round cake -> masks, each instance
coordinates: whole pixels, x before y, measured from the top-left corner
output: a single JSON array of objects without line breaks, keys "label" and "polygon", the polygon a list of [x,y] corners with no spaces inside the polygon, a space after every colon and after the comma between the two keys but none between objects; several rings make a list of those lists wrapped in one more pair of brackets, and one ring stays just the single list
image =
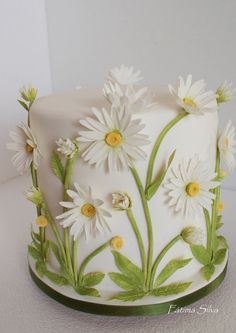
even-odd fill
[{"label": "round cake", "polygon": [[123,65],[109,71],[103,88],[80,88],[70,92],[54,94],[36,99],[37,90],[32,87],[22,90],[19,102],[28,112],[28,125],[21,123],[15,132],[11,132],[12,141],[7,148],[18,151],[13,157],[13,162],[21,173],[31,170],[33,186],[27,193],[27,198],[35,204],[37,209],[36,223],[31,232],[32,242],[28,247],[30,272],[36,283],[50,296],[71,307],[89,312],[118,315],[149,314],[173,311],[202,297],[218,286],[225,275],[228,253],[227,242],[221,234],[223,203],[220,198],[220,185],[227,173],[221,166],[221,160],[230,171],[235,167],[234,148],[234,128],[230,121],[223,130],[219,130],[218,111],[221,104],[229,100],[232,94],[231,86],[226,82],[214,92],[206,90],[205,80],[193,82],[190,74],[185,81],[181,76],[175,85],[145,87],[139,84],[141,73]]}]

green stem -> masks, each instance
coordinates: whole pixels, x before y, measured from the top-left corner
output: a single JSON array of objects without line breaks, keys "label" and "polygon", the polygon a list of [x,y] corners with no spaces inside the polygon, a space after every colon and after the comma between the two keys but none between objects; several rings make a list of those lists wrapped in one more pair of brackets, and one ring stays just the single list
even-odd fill
[{"label": "green stem", "polygon": [[131,169],[133,175],[136,182],[137,186],[138,187],[141,199],[145,217],[147,226],[148,238],[148,251],[147,268],[147,272],[146,287],[149,288],[150,279],[152,266],[153,254],[153,235],[151,218],[149,209],[144,189],[142,183],[138,174],[134,166],[132,166]]},{"label": "green stem", "polygon": [[144,278],[146,281],[147,271],[147,263],[145,251],[143,240],[138,227],[134,216],[131,209],[127,209],[127,215],[128,217],[134,232],[135,233],[138,244],[141,257],[142,265],[142,270],[144,274]]},{"label": "green stem", "polygon": [[57,227],[56,223],[55,223],[50,211],[45,201],[44,202],[42,206],[44,213],[46,217],[47,218],[50,225],[60,248],[62,255],[66,263],[66,255],[63,243],[61,237],[61,236]]},{"label": "green stem", "polygon": [[211,226],[209,212],[204,208],[203,210],[205,218],[206,225],[207,237],[207,251],[210,252],[211,250]]},{"label": "green stem", "polygon": [[[220,185],[214,189],[215,197],[215,199],[213,203],[212,211],[212,215],[211,234],[211,248],[214,249],[215,240],[215,236],[217,220],[217,214],[218,206],[220,195]],[[218,148],[217,149],[216,155],[216,159],[215,172],[217,173],[217,177],[219,175],[220,167],[220,152]]]},{"label": "green stem", "polygon": [[81,284],[85,269],[89,262],[97,255],[105,249],[110,245],[110,240],[99,247],[95,250],[89,255],[84,259],[80,267],[78,275],[79,282],[79,286]]},{"label": "green stem", "polygon": [[146,185],[146,189],[151,185],[153,172],[155,160],[157,154],[161,144],[163,140],[166,135],[175,124],[188,115],[188,113],[184,112],[182,112],[175,118],[166,125],[159,135],[153,147],[149,161],[147,174]]},{"label": "green stem", "polygon": [[[68,198],[67,191],[70,185],[75,160],[77,157],[77,155],[75,154],[76,156],[73,158],[67,160],[66,168],[65,172],[64,189],[64,199],[65,201],[69,199]],[[74,275],[73,271],[72,262],[70,251],[70,246],[69,231],[69,227],[65,228],[64,229],[64,237],[65,249],[65,253],[66,255],[68,268],[72,277]],[[66,211],[65,207],[63,211]]]},{"label": "green stem", "polygon": [[151,275],[150,287],[153,288],[153,285],[156,272],[158,266],[162,259],[172,246],[178,241],[183,238],[179,235],[175,237],[163,248],[163,249],[157,257],[153,265]]},{"label": "green stem", "polygon": [[73,239],[72,246],[72,261],[73,271],[74,275],[75,285],[77,284],[77,277],[78,279],[77,272],[77,253],[78,241],[74,241]]}]

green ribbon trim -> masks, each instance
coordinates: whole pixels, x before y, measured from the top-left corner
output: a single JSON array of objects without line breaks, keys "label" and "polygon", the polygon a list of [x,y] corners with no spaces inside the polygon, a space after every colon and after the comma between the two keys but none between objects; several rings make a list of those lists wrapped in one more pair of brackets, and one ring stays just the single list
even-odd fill
[{"label": "green ribbon trim", "polygon": [[175,309],[191,304],[204,297],[210,293],[220,285],[224,278],[226,273],[227,267],[227,263],[224,269],[217,278],[202,288],[192,293],[172,301],[159,304],[147,305],[126,306],[108,305],[93,303],[70,298],[66,296],[61,294],[50,287],[45,283],[37,276],[29,265],[29,269],[31,276],[33,280],[40,289],[50,297],[68,307],[81,311],[100,315],[121,316],[155,315],[160,314],[169,313],[170,305],[176,305]]}]

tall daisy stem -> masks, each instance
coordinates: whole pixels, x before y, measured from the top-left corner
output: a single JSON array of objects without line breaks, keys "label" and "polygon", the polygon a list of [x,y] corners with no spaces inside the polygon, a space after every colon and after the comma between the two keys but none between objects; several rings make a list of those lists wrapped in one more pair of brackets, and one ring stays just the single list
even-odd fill
[{"label": "tall daisy stem", "polygon": [[[216,231],[217,217],[217,213],[220,196],[220,185],[214,189],[215,197],[215,199],[213,203],[212,212],[212,216],[211,233],[211,249],[214,250],[215,246]],[[220,167],[220,152],[218,148],[217,149],[216,155],[216,159],[215,172],[217,173],[217,177],[219,175]]]},{"label": "tall daisy stem", "polygon": [[210,218],[208,210],[207,210],[204,208],[203,210],[205,218],[206,225],[207,237],[207,251],[210,252],[211,252],[211,227]]},{"label": "tall daisy stem", "polygon": [[[64,186],[64,200],[68,200],[68,198],[67,191],[70,185],[71,180],[72,176],[75,159],[77,158],[77,155],[67,160],[65,173]],[[70,244],[69,231],[69,227],[65,228],[64,229],[64,236],[65,250],[67,261],[68,268],[72,277],[74,274],[72,264],[72,259],[70,253]],[[66,211],[66,209],[63,210]]]},{"label": "tall daisy stem", "polygon": [[72,246],[72,261],[73,271],[74,275],[75,285],[77,285],[77,278],[78,280],[77,271],[77,255],[78,241],[74,241],[73,239]]},{"label": "tall daisy stem", "polygon": [[174,125],[178,123],[181,119],[185,118],[188,114],[189,113],[183,112],[176,117],[166,125],[159,135],[153,147],[149,161],[147,174],[146,185],[146,189],[151,185],[153,173],[154,165],[156,157],[157,154],[161,144],[166,135]]},{"label": "tall daisy stem", "polygon": [[[33,162],[32,162],[30,167],[31,171],[32,183],[35,188],[38,189],[38,181],[37,172],[35,168],[34,167]],[[45,258],[44,249],[43,245],[45,241],[45,228],[41,227],[39,227],[40,241],[41,250],[44,260]],[[40,216],[41,214],[41,208],[36,206],[37,216]]]},{"label": "tall daisy stem", "polygon": [[153,256],[153,235],[151,218],[149,209],[143,186],[137,171],[134,166],[131,166],[131,171],[133,175],[136,182],[137,186],[138,187],[141,199],[145,217],[147,226],[148,238],[148,244],[149,242],[148,249],[147,270],[146,288],[149,288],[150,282],[151,273]]},{"label": "tall daisy stem", "polygon": [[146,281],[147,269],[147,261],[146,256],[145,249],[141,234],[137,225],[135,218],[131,209],[129,207],[126,212],[134,232],[135,233],[138,244],[141,257],[142,265],[142,270],[144,274],[144,278]]},{"label": "tall daisy stem", "polygon": [[84,259],[81,265],[79,270],[78,277],[79,285],[81,284],[86,267],[91,260],[97,255],[105,249],[110,245],[110,241],[108,241],[96,249]]},{"label": "tall daisy stem", "polygon": [[152,288],[156,286],[153,286],[155,276],[156,272],[157,269],[159,264],[165,255],[174,244],[182,238],[180,235],[178,235],[172,239],[163,249],[157,257],[153,265],[151,274],[150,287]]}]

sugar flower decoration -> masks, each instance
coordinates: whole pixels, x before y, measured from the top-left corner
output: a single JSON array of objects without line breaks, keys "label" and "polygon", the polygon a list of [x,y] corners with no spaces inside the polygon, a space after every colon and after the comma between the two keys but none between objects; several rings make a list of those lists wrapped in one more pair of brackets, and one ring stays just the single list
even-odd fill
[{"label": "sugar flower decoration", "polygon": [[27,125],[22,122],[17,127],[16,132],[10,132],[10,136],[13,142],[7,144],[7,149],[12,150],[17,152],[12,159],[13,164],[15,165],[20,174],[25,174],[29,169],[32,162],[35,169],[39,167],[41,155],[35,138],[31,130]]},{"label": "sugar flower decoration", "polygon": [[199,244],[203,243],[204,237],[204,235],[202,229],[198,228],[197,228],[194,226],[188,226],[183,229],[181,233],[181,237],[182,237],[184,241],[191,245],[192,244]]},{"label": "sugar flower decoration", "polygon": [[124,88],[117,83],[113,83],[109,81],[104,84],[103,93],[107,100],[114,106],[119,110],[125,107],[129,112],[134,113],[146,112],[151,111],[155,109],[158,103],[154,101],[154,94],[149,91],[147,87],[145,87],[138,89],[134,89],[133,85],[129,85]]},{"label": "sugar flower decoration", "polygon": [[236,165],[236,161],[235,156],[236,149],[235,144],[236,144],[235,135],[235,127],[233,126],[231,121],[228,121],[227,125],[219,135],[218,142],[218,147],[220,151],[220,154],[225,162],[230,171],[232,171]]},{"label": "sugar flower decoration", "polygon": [[27,87],[23,86],[19,91],[21,98],[22,99],[18,99],[18,101],[21,105],[23,107],[28,111],[29,111],[37,96],[38,91],[35,87],[31,86]]},{"label": "sugar flower decoration", "polygon": [[223,84],[218,87],[216,92],[217,98],[217,102],[218,104],[230,101],[232,98],[236,90],[236,89],[232,89],[233,84],[226,81]]},{"label": "sugar flower decoration", "polygon": [[121,68],[114,68],[109,71],[107,76],[107,80],[108,80],[115,83],[116,82],[121,85],[125,85],[134,84],[142,80],[142,77],[140,77],[141,71],[139,70],[135,72],[133,67],[127,67],[122,64],[120,67]]},{"label": "sugar flower decoration", "polygon": [[176,100],[177,104],[181,106],[186,112],[194,114],[200,114],[202,115],[206,112],[214,112],[217,108],[216,94],[211,91],[205,91],[206,85],[205,80],[200,80],[192,83],[192,75],[188,75],[186,81],[180,76],[177,82],[177,86],[175,88],[169,85],[169,90],[172,95]]},{"label": "sugar flower decoration", "polygon": [[126,210],[132,207],[132,203],[131,199],[127,193],[123,192],[114,192],[116,193],[112,193],[112,202],[113,208],[120,210]]},{"label": "sugar flower decoration", "polygon": [[32,185],[31,189],[26,192],[26,198],[33,203],[38,207],[42,206],[44,200],[43,197],[43,193],[38,189],[33,186]]},{"label": "sugar flower decoration", "polygon": [[119,236],[116,236],[112,238],[110,242],[111,247],[115,250],[121,250],[123,248],[124,244],[124,240],[123,238]]},{"label": "sugar flower decoration", "polygon": [[83,187],[75,182],[74,186],[76,191],[71,190],[67,190],[67,194],[73,201],[66,201],[60,202],[60,205],[68,210],[62,214],[56,217],[56,219],[61,220],[60,224],[61,224],[63,228],[70,227],[70,233],[74,240],[76,240],[84,233],[87,240],[89,239],[90,235],[95,238],[98,234],[103,233],[107,230],[111,231],[106,219],[107,218],[112,217],[110,213],[101,207],[103,205],[103,201],[99,199],[94,199],[92,195],[91,187]]},{"label": "sugar flower decoration", "polygon": [[131,160],[141,160],[146,158],[146,154],[140,147],[149,143],[146,135],[139,133],[146,126],[142,124],[140,119],[132,120],[130,113],[123,109],[123,112],[119,113],[112,107],[109,113],[106,109],[99,110],[93,107],[92,112],[96,119],[89,117],[84,120],[80,120],[80,123],[87,129],[84,131],[80,131],[77,140],[81,142],[89,143],[88,148],[83,152],[82,157],[90,164],[99,167],[103,164],[107,165],[110,172],[115,171],[119,171],[123,169],[128,169]]},{"label": "sugar flower decoration", "polygon": [[57,146],[58,146],[57,151],[59,152],[67,158],[69,159],[73,158],[78,151],[78,146],[75,142],[68,138],[64,139],[63,138],[59,138],[56,142]]},{"label": "sugar flower decoration", "polygon": [[43,215],[41,215],[36,218],[36,223],[39,227],[44,228],[48,225],[48,221],[46,217]]},{"label": "sugar flower decoration", "polygon": [[196,215],[201,216],[203,207],[209,211],[211,210],[212,201],[215,197],[215,194],[210,191],[212,189],[220,185],[220,183],[213,180],[216,176],[216,173],[210,171],[208,165],[204,162],[200,161],[196,155],[192,159],[184,161],[176,167],[172,169],[172,174],[169,180],[164,186],[168,190],[169,204],[170,206],[174,207],[176,212],[180,212],[186,217],[192,218]]}]

